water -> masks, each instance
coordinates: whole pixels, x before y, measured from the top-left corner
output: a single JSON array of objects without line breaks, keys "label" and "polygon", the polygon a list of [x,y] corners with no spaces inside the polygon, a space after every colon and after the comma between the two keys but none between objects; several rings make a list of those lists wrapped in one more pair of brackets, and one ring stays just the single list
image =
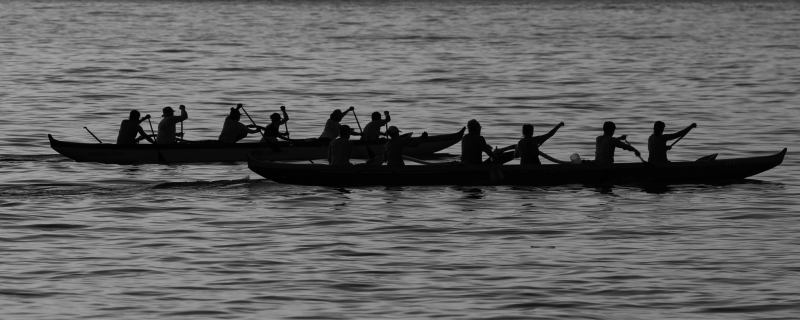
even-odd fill
[{"label": "water", "polygon": [[[795,2],[769,1],[619,1],[471,1],[467,2],[275,1],[8,1],[0,3],[0,99],[3,116],[0,120],[0,318],[17,319],[255,319],[794,319],[799,312],[800,232],[797,144],[800,97],[800,6]],[[562,120],[567,124],[541,150],[561,159],[575,152],[589,158],[603,122],[612,119],[633,144],[644,151],[654,120],[666,121],[669,133],[695,122],[699,125],[669,153],[672,160],[692,160],[714,152],[725,158],[766,155],[790,148],[783,165],[741,183],[717,185],[679,185],[655,190],[632,186],[596,187],[576,185],[544,188],[478,187],[329,188],[279,185],[251,174],[244,164],[151,165],[123,166],[71,162],[49,149],[46,133],[67,141],[93,142],[84,125],[105,142],[114,142],[119,123],[133,107],[158,119],[162,107],[186,104],[190,119],[184,124],[188,139],[215,139],[229,108],[241,102],[260,124],[286,104],[294,137],[316,137],[332,109],[354,106],[363,123],[372,111],[391,111],[393,125],[412,132],[448,133],[458,131],[471,118],[480,120],[489,144],[503,146],[517,142],[523,123],[533,123],[540,135]],[[617,162],[638,162],[631,153],[619,151]],[[458,145],[444,152],[457,155]]]}]

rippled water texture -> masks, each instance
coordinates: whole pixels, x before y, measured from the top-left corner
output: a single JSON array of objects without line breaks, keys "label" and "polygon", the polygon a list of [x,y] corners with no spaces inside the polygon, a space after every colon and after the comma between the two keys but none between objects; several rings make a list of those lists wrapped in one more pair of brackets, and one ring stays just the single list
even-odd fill
[{"label": "rippled water texture", "polygon": [[[0,1],[0,294],[1,319],[688,319],[796,319],[800,313],[799,166],[797,158],[800,111],[800,3],[787,1],[524,1],[353,1]],[[283,104],[288,107],[292,137],[316,137],[332,109],[354,106],[363,123],[372,111],[391,111],[393,124],[408,132],[455,133],[471,118],[480,120],[489,144],[503,146],[516,143],[523,123],[532,123],[541,134],[562,120],[567,124],[541,150],[563,160],[574,152],[590,158],[603,122],[612,119],[634,145],[644,150],[654,121],[664,120],[670,133],[695,122],[699,125],[669,153],[672,160],[691,160],[716,152],[722,158],[764,155],[790,148],[783,165],[738,184],[680,185],[654,189],[631,186],[600,187],[577,185],[545,188],[473,187],[332,188],[279,185],[252,174],[244,164],[222,164],[122,166],[72,162],[50,150],[46,133],[67,141],[93,142],[84,125],[106,143],[115,141],[118,124],[134,108],[158,118],[162,107],[186,104],[190,118],[185,125],[188,140],[215,139],[230,106],[241,102],[261,125]],[[617,162],[639,161],[628,152],[620,151]],[[455,160],[458,144],[439,159]]]}]

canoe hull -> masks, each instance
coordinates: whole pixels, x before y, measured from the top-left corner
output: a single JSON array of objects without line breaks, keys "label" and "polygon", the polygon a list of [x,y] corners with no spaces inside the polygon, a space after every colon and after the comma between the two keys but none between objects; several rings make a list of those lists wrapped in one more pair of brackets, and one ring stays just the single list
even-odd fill
[{"label": "canoe hull", "polygon": [[456,164],[444,165],[411,165],[399,167],[354,165],[350,166],[340,166],[291,164],[268,162],[251,159],[248,164],[250,169],[261,176],[279,183],[306,185],[345,186],[394,185],[522,185],[529,186],[575,184],[616,184],[639,183],[670,184],[698,182],[710,182],[743,179],[768,170],[780,164],[786,153],[786,149],[778,153],[770,156],[696,162],[672,162],[655,165],[640,163],[624,163],[607,165],[569,164],[482,166],[465,166]]},{"label": "canoe hull", "polygon": [[[48,135],[52,148],[59,153],[78,162],[94,162],[110,164],[182,163],[221,162],[240,162],[247,161],[248,154],[258,160],[272,160],[285,161],[289,160],[326,159],[328,147],[317,143],[300,141],[290,144],[286,142],[277,142],[278,150],[274,150],[262,143],[249,143],[223,144],[213,141],[164,145],[143,144],[129,145],[78,143],[60,141]],[[409,156],[431,154],[438,152],[454,145],[460,141],[464,132],[463,127],[461,131],[451,134],[431,136],[417,148],[404,148],[404,154]],[[364,159],[368,157],[367,147],[360,141],[353,141],[355,145],[353,151],[352,158]],[[377,155],[382,154],[386,139],[381,139],[368,144],[369,148]]]}]

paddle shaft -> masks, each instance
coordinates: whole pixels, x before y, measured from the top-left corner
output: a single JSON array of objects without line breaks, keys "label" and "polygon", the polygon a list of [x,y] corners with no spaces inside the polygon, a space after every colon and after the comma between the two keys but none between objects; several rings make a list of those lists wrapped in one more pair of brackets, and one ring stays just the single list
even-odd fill
[{"label": "paddle shaft", "polygon": [[98,142],[102,144],[102,141],[99,140],[101,139],[99,139],[86,127],[83,128],[86,129]]},{"label": "paddle shaft", "polygon": [[160,152],[160,150],[158,146],[157,136],[155,135],[150,118],[148,118],[148,122],[151,130],[151,134],[154,136],[155,136],[153,141],[157,152],[159,162],[167,162],[166,160]]},{"label": "paddle shaft", "polygon": [[[370,160],[371,159],[375,158],[375,154],[374,153],[366,142],[367,141],[365,138],[365,144],[364,144],[368,152],[368,156]],[[353,110],[353,114],[359,128],[359,130],[363,137],[363,131],[357,118],[357,116],[354,109]]]},{"label": "paddle shaft", "polygon": [[[649,163],[643,159],[640,155],[636,156],[644,163]],[[634,148],[627,139],[623,140],[632,148]]]},{"label": "paddle shaft", "polygon": [[[300,155],[307,159],[311,164],[314,164],[314,162],[303,154],[301,150],[292,144],[289,145],[293,146],[300,154]],[[241,106],[242,111],[243,111],[253,124],[254,126],[258,127],[257,125],[244,108],[245,107]],[[259,131],[259,132],[265,140],[267,140],[263,132],[261,131]]]},{"label": "paddle shaft", "polygon": [[680,137],[670,145],[670,149],[673,146],[685,136],[686,135],[684,135]]}]

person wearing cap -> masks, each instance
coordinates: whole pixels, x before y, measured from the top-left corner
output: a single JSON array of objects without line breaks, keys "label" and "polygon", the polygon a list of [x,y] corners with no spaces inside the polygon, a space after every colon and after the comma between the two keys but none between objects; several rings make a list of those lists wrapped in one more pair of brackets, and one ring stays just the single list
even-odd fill
[{"label": "person wearing cap", "polygon": [[163,117],[158,126],[158,131],[156,141],[161,144],[172,144],[176,143],[176,138],[179,134],[176,134],[176,124],[189,118],[184,105],[180,105],[181,115],[179,116],[174,116],[174,110],[169,106],[164,108],[162,117]]},{"label": "person wearing cap", "polygon": [[[340,130],[341,126],[339,122],[340,122],[347,113],[354,110],[352,106],[343,112],[339,109],[334,110],[331,114],[325,125],[324,130],[320,137],[317,139],[324,144],[326,144],[340,136]],[[350,135],[360,135],[351,129]]]},{"label": "person wearing cap", "polygon": [[383,162],[387,162],[387,166],[404,166],[403,153],[403,148],[408,147],[413,148],[419,146],[428,137],[428,133],[424,132],[420,137],[412,139],[399,136],[400,130],[394,126],[390,126],[386,132],[391,139],[384,144]]},{"label": "person wearing cap", "polygon": [[385,119],[381,119],[381,114],[378,112],[372,112],[372,121],[367,124],[364,128],[364,131],[362,135],[360,140],[377,140],[382,136],[387,134],[381,132],[380,129],[389,122],[392,121],[388,111],[384,111]]},{"label": "person wearing cap", "polygon": [[250,133],[255,133],[259,132],[261,128],[257,127],[254,125],[245,125],[240,122],[241,114],[239,111],[241,104],[235,108],[231,108],[229,114],[225,119],[221,133],[217,141],[224,143],[235,143],[245,138]]},{"label": "person wearing cap", "polygon": [[[130,111],[129,119],[123,120],[121,123],[117,140],[117,144],[135,144],[144,139],[152,143],[156,143],[143,129],[140,125],[141,122],[150,118],[150,114],[140,119],[140,113],[136,110]],[[139,137],[137,140],[137,133]]]},{"label": "person wearing cap", "polygon": [[481,152],[485,153],[495,161],[499,161],[495,153],[492,152],[492,148],[487,143],[484,137],[480,135],[481,131],[481,127],[478,121],[474,119],[467,122],[468,133],[464,135],[461,142],[462,152],[461,160],[462,164],[471,165],[478,165],[482,163],[482,157]]},{"label": "person wearing cap", "polygon": [[329,145],[328,150],[328,160],[330,165],[351,165],[350,158],[353,147],[353,142],[349,141],[350,135],[350,127],[342,124],[339,138],[332,140]]},{"label": "person wearing cap", "polygon": [[264,135],[260,141],[260,142],[264,143],[268,140],[272,142],[277,142],[279,137],[284,140],[289,140],[288,133],[280,133],[280,126],[288,122],[289,118],[284,105],[280,107],[283,114],[283,118],[281,118],[281,115],[277,113],[273,113],[270,117],[272,122],[265,127],[263,127],[264,131]]},{"label": "person wearing cap", "polygon": [[533,137],[534,129],[533,125],[529,124],[522,125],[522,129],[523,137],[516,145],[514,156],[516,158],[520,158],[520,164],[524,165],[527,164],[541,164],[539,157],[539,146],[543,144],[556,133],[558,129],[564,126],[563,121],[557,125],[547,134]]},{"label": "person wearing cap", "polygon": [[616,148],[620,148],[624,150],[632,151],[637,157],[640,156],[640,152],[629,144],[621,142],[626,139],[628,135],[624,135],[617,138],[613,137],[616,127],[614,123],[610,121],[604,123],[603,128],[604,134],[596,138],[596,153],[595,162],[598,164],[612,164],[614,161],[614,152]]},{"label": "person wearing cap", "polygon": [[667,141],[680,138],[688,134],[690,130],[697,127],[696,123],[694,123],[682,130],[678,132],[670,134],[663,134],[665,127],[665,123],[661,121],[656,121],[654,124],[654,133],[648,138],[648,149],[649,153],[648,162],[669,162],[667,155],[667,151],[671,149],[671,147],[667,145]]}]

